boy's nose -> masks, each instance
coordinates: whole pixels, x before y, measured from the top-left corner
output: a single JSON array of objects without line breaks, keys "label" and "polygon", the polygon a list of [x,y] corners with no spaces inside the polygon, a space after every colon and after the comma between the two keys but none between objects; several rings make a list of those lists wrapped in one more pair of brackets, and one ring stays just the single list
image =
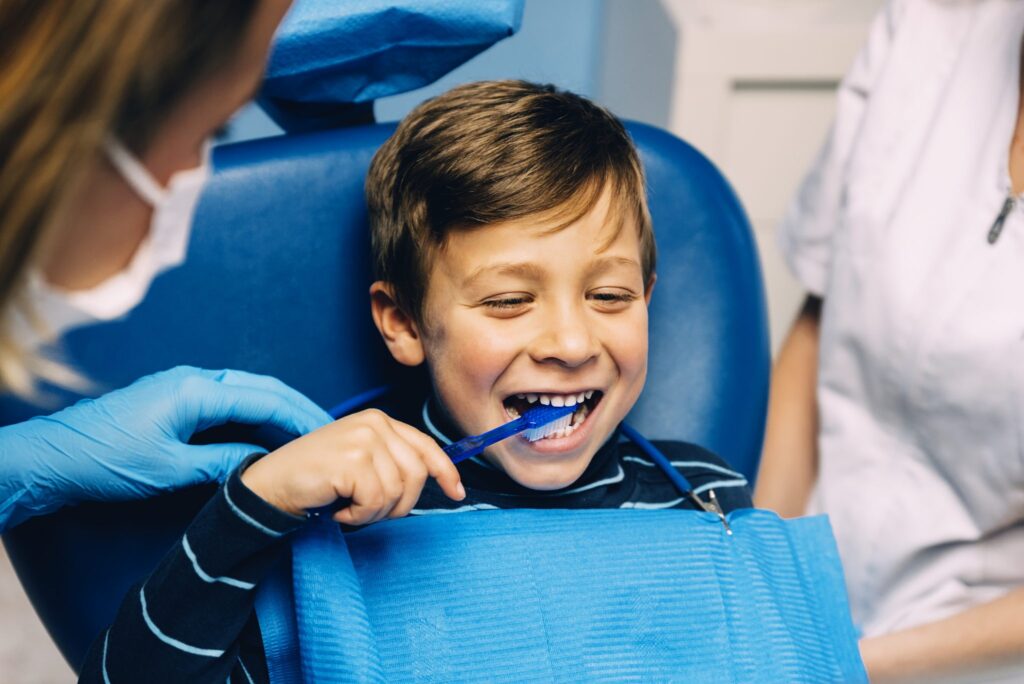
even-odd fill
[{"label": "boy's nose", "polygon": [[559,310],[551,312],[546,318],[543,329],[534,340],[529,351],[533,360],[539,363],[555,363],[570,368],[580,367],[598,355],[599,344],[591,329],[583,312],[576,310],[571,311]]}]

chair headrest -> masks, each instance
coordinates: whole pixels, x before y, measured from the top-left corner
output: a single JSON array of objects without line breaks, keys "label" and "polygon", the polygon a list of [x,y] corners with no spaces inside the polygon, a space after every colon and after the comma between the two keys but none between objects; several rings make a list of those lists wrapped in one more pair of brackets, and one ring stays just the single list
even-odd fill
[{"label": "chair headrest", "polygon": [[259,101],[280,126],[290,131],[332,127],[350,117],[351,107],[427,85],[495,43],[515,33],[521,25],[524,0],[311,0],[298,0],[278,32]]}]

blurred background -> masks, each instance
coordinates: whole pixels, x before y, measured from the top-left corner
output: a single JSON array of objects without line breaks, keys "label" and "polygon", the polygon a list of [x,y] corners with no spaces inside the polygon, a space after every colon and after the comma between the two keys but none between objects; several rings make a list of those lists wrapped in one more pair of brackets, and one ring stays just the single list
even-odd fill
[{"label": "blurred background", "polygon": [[[834,113],[833,93],[865,37],[870,21],[884,0],[527,0],[521,31],[426,88],[377,101],[375,108],[377,121],[396,121],[422,100],[459,83],[492,78],[519,78],[552,83],[592,98],[622,117],[662,127],[691,143],[713,161],[733,185],[750,218],[756,234],[767,291],[773,354],[779,345],[804,294],[786,270],[775,246],[775,229],[789,201],[824,138]],[[0,548],[0,682],[64,684],[75,680],[33,612]],[[241,111],[224,135],[227,142],[277,135],[282,131],[255,105]]]}]

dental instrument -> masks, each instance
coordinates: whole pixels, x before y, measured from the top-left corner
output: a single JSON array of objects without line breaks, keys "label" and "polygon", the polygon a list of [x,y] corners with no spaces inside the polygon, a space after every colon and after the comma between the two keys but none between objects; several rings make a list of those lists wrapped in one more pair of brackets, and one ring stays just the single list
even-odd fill
[{"label": "dental instrument", "polygon": [[634,428],[624,423],[621,426],[622,433],[640,447],[648,457],[653,460],[682,494],[688,498],[701,510],[715,515],[724,527],[727,535],[731,536],[733,533],[721,506],[713,489],[708,491],[709,500],[705,501],[696,493],[688,480],[675,468],[664,454]]}]

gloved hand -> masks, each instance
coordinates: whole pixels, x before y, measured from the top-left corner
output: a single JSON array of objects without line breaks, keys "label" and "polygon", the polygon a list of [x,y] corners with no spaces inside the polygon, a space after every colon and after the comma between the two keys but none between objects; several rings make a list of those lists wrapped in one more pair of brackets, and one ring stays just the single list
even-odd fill
[{"label": "gloved hand", "polygon": [[48,513],[67,505],[96,500],[116,501],[144,498],[164,492],[225,478],[246,456],[266,450],[249,444],[188,445],[193,433],[228,422],[256,425],[268,424],[298,437],[331,422],[330,416],[309,399],[274,378],[230,370],[210,371],[185,366],[142,378],[131,385],[98,398],[84,400],[55,414],[0,428],[0,533],[32,516]]}]

